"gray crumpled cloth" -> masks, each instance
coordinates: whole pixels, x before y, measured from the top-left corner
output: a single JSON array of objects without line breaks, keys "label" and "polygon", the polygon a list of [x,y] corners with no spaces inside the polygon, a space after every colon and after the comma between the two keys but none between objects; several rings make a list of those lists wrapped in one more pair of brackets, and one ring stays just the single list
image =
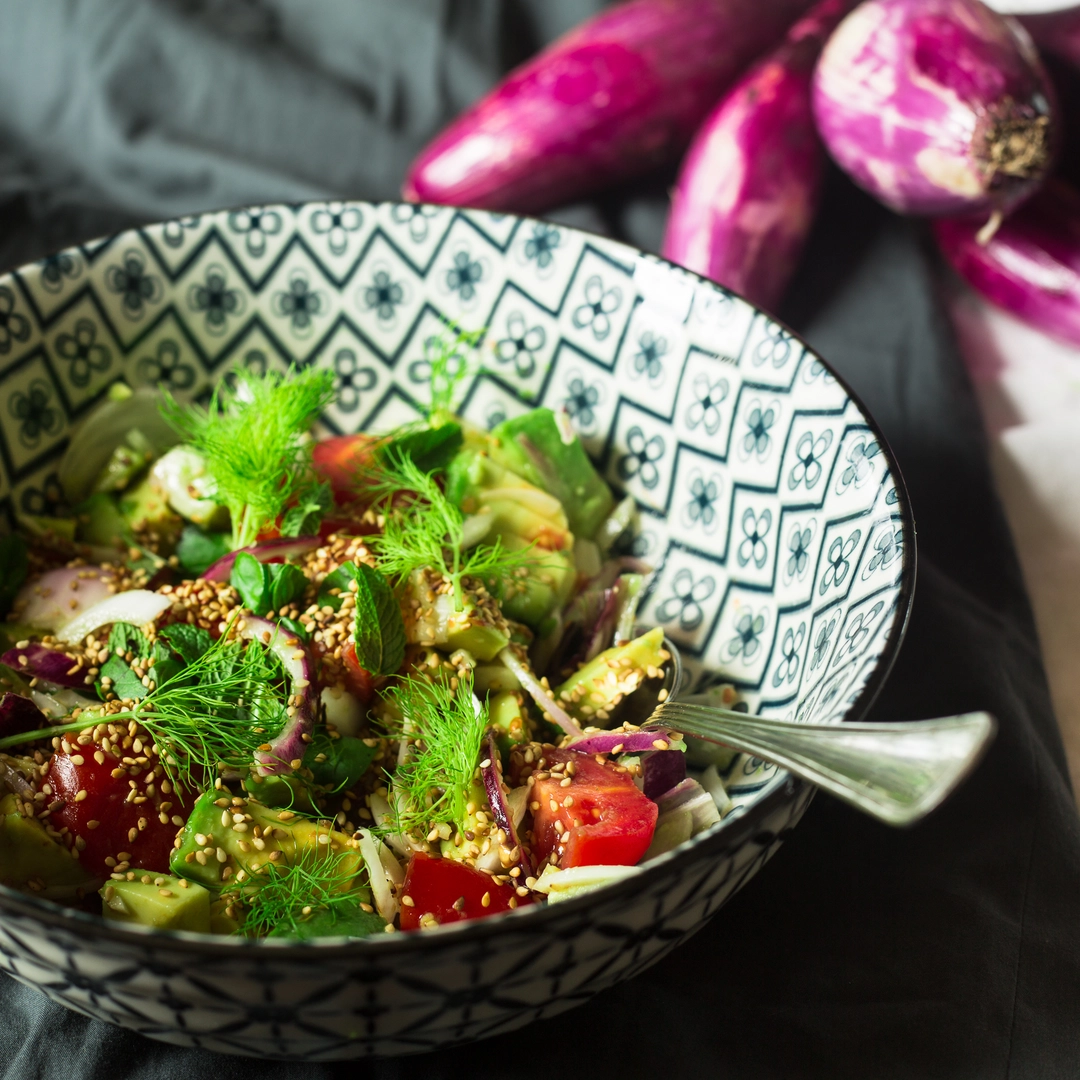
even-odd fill
[{"label": "gray crumpled cloth", "polygon": [[[911,625],[897,665],[872,715],[882,719],[919,718],[987,707],[1000,718],[1001,734],[977,773],[939,813],[911,831],[894,832],[820,796],[780,853],[696,938],[647,972],[550,1024],[432,1056],[335,1067],[234,1060],[158,1044],[67,1012],[6,978],[0,980],[0,1055],[5,1077],[130,1078],[514,1077],[708,1076],[753,1079],[1075,1078],[1080,1058],[1080,832],[1026,596],[988,469],[977,411],[939,303],[938,271],[921,225],[894,218],[834,174],[802,268],[782,314],[852,384],[880,423],[906,474],[918,525],[919,580]],[[393,198],[409,159],[443,122],[492,84],[507,66],[602,6],[590,0],[0,0],[0,263],[9,267],[75,241],[142,221],[245,203],[323,197]],[[658,175],[553,216],[656,250],[662,230],[668,177]]]}]

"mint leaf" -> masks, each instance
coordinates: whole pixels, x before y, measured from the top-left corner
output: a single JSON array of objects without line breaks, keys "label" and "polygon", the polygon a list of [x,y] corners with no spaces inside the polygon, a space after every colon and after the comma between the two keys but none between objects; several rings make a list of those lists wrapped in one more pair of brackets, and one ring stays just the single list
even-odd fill
[{"label": "mint leaf", "polygon": [[404,661],[406,640],[404,624],[399,603],[387,579],[367,564],[346,564],[357,582],[354,639],[358,663],[373,675],[387,675],[395,673]]},{"label": "mint leaf", "polygon": [[297,636],[302,642],[306,643],[310,641],[311,636],[309,630],[300,622],[291,618],[286,617],[278,619],[279,625]]},{"label": "mint leaf", "polygon": [[191,663],[202,657],[212,647],[213,639],[206,629],[184,623],[175,623],[165,627],[158,634],[159,638],[164,638],[186,663]]},{"label": "mint leaf", "polygon": [[384,461],[399,460],[407,455],[425,474],[440,471],[446,467],[463,443],[463,434],[461,425],[455,422],[448,422],[441,425],[407,432],[393,439],[382,448],[380,458]]},{"label": "mint leaf", "polygon": [[320,730],[314,736],[313,741],[304,755],[303,764],[312,771],[314,782],[336,792],[351,787],[362,779],[378,752],[378,746],[370,746],[361,739],[350,736],[341,736],[335,739],[329,737],[324,731]]},{"label": "mint leaf", "polygon": [[135,659],[147,659],[150,654],[150,643],[146,636],[133,624],[123,622],[119,622],[114,624],[109,636],[107,644],[109,651],[115,655],[119,651],[124,654],[131,653]]},{"label": "mint leaf", "polygon": [[332,505],[333,501],[330,482],[323,482],[302,494],[296,505],[287,510],[283,516],[280,532],[283,537],[294,537],[312,535],[317,533],[323,517]]},{"label": "mint leaf", "polygon": [[28,572],[28,558],[26,540],[16,533],[0,537],[0,619],[7,615],[16,596],[26,579]]},{"label": "mint leaf", "polygon": [[188,524],[183,529],[175,552],[184,570],[197,576],[201,575],[215,562],[229,552],[229,537],[223,533],[206,533],[194,525]]},{"label": "mint leaf", "polygon": [[278,612],[303,594],[308,584],[307,576],[296,566],[289,564],[270,564],[267,568],[270,574],[269,604],[266,610],[273,610]]},{"label": "mint leaf", "polygon": [[244,606],[257,616],[269,610],[270,573],[267,567],[248,552],[240,552],[236,557],[230,577],[230,583],[237,591]]}]

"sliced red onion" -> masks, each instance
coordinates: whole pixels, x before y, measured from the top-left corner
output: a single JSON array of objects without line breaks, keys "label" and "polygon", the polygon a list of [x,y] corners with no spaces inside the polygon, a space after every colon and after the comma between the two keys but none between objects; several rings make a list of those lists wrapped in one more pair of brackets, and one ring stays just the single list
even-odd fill
[{"label": "sliced red onion", "polygon": [[312,684],[312,671],[308,653],[299,638],[271,621],[246,614],[237,629],[243,638],[263,644],[277,656],[290,680],[290,699],[295,710],[278,735],[269,741],[270,751],[256,751],[259,774],[265,776],[274,775],[291,770],[292,762],[303,759],[308,746],[303,736],[310,734],[313,728],[318,699]]},{"label": "sliced red onion", "polygon": [[[35,791],[25,774],[5,755],[0,755],[0,784],[21,797],[25,800],[33,800]],[[0,726],[0,735],[15,734],[15,730],[7,730]],[[0,717],[3,712],[3,700],[0,698]],[[19,733],[33,729],[29,728],[22,728]]]},{"label": "sliced red onion", "polygon": [[24,585],[15,599],[12,617],[20,623],[41,630],[54,630],[70,621],[81,613],[113,595],[113,574],[100,566],[60,567],[47,572]]},{"label": "sliced red onion", "polygon": [[392,923],[398,912],[398,903],[393,894],[391,875],[386,866],[382,843],[367,829],[360,829],[358,839],[359,851],[368,871],[368,877],[375,908],[380,916],[388,923]]},{"label": "sliced red onion", "polygon": [[824,49],[815,74],[814,111],[819,132],[834,159],[861,186],[897,212],[930,215],[1003,212],[1033,192],[1049,170],[1057,125],[1052,119],[1053,92],[1030,39],[1015,20],[1002,17],[975,0],[866,0],[840,24]]},{"label": "sliced red onion", "polygon": [[544,688],[525,664],[514,653],[512,647],[506,647],[498,654],[498,658],[514,673],[524,690],[529,694],[544,713],[565,732],[573,737],[583,734],[580,726],[561,708]]},{"label": "sliced red onion", "polygon": [[643,794],[655,801],[686,779],[686,754],[681,750],[657,750],[642,757]]},{"label": "sliced red onion", "polygon": [[1080,192],[1058,179],[1051,179],[1042,190],[1006,219],[988,243],[979,243],[980,220],[972,218],[943,220],[935,223],[935,237],[945,258],[968,283],[993,302],[1043,332],[1080,347]]},{"label": "sliced red onion", "polygon": [[520,843],[511,811],[507,803],[498,764],[499,760],[499,753],[493,733],[489,732],[486,744],[486,759],[480,766],[481,775],[496,826],[505,832],[510,847],[518,851],[517,865],[521,871],[521,884],[535,873],[530,859]]},{"label": "sliced red onion", "polygon": [[30,678],[36,677],[56,685],[80,690],[85,687],[85,670],[81,667],[72,673],[71,669],[76,665],[75,658],[34,641],[24,647],[16,647],[5,652],[0,658],[1,663]]},{"label": "sliced red onion", "polygon": [[659,811],[658,825],[663,817],[681,811],[689,811],[692,816],[693,826],[691,835],[696,835],[720,821],[720,815],[712,795],[702,787],[698,781],[689,778],[684,780],[656,800]]},{"label": "sliced red onion", "polygon": [[[661,740],[670,744],[670,732],[662,729],[649,729],[631,732],[613,731],[587,734],[569,745],[568,749],[585,754],[638,753],[661,749],[654,744]],[[680,758],[685,755],[678,751]]]},{"label": "sliced red onion", "polygon": [[115,594],[89,608],[55,632],[60,641],[71,644],[80,642],[89,634],[104,625],[120,622],[141,626],[151,623],[160,615],[172,606],[172,598],[147,590],[131,590]]},{"label": "sliced red onion", "polygon": [[318,547],[322,541],[316,536],[291,538],[284,537],[268,540],[231,552],[216,561],[201,575],[203,579],[208,581],[229,582],[237,555],[242,551],[252,555],[261,562],[287,561],[302,555]]},{"label": "sliced red onion", "polygon": [[5,737],[35,730],[47,722],[48,718],[30,699],[22,695],[6,691],[0,698],[0,737]]}]

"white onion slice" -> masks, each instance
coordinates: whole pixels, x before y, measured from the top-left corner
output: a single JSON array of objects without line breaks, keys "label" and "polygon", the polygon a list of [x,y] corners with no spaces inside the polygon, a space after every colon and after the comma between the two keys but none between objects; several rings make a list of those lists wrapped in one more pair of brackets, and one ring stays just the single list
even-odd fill
[{"label": "white onion slice", "polygon": [[110,587],[113,575],[99,566],[60,567],[47,572],[24,585],[16,597],[13,607],[18,622],[40,630],[54,630],[69,623],[79,615],[114,595]]},{"label": "white onion slice", "polygon": [[56,632],[57,640],[71,644],[80,642],[90,633],[102,626],[122,621],[137,626],[143,626],[152,622],[173,604],[170,597],[146,590],[130,590],[113,595],[82,612]]},{"label": "white onion slice", "polygon": [[568,734],[575,737],[583,735],[582,729],[554,700],[528,668],[514,653],[508,645],[497,656],[517,678],[524,689],[547,716]]},{"label": "white onion slice", "polygon": [[375,908],[380,916],[388,923],[392,923],[398,912],[398,902],[394,897],[390,879],[381,856],[382,845],[368,829],[360,829],[358,839],[359,849],[367,870]]}]

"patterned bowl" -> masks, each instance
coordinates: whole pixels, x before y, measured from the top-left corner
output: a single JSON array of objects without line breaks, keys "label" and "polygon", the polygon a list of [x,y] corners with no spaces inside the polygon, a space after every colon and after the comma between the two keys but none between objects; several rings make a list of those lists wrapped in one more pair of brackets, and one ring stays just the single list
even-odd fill
[{"label": "patterned bowl", "polygon": [[[635,496],[642,523],[630,549],[657,567],[641,615],[677,640],[696,687],[730,682],[755,712],[833,723],[861,715],[880,687],[901,641],[914,581],[914,531],[901,479],[881,434],[844,384],[793,334],[739,298],[655,257],[570,228],[504,215],[404,204],[332,203],[252,208],[175,220],[71,249],[0,278],[0,508],[6,515],[55,513],[63,499],[54,472],[73,426],[116,379],[200,396],[233,364],[262,369],[296,362],[328,366],[337,378],[337,397],[323,419],[331,431],[377,430],[414,416],[428,388],[425,344],[452,319],[467,329],[484,327],[483,371],[462,387],[460,414],[485,426],[537,403],[564,408],[612,487]],[[651,964],[690,935],[763,865],[808,805],[812,789],[761,761],[739,756],[723,775],[736,808],[715,828],[651,863],[632,879],[571,901],[425,932],[356,943],[250,942],[124,927],[0,888],[0,967],[68,1007],[162,1040],[238,1054],[323,1059],[415,1052],[499,1032],[560,1012]]]}]

